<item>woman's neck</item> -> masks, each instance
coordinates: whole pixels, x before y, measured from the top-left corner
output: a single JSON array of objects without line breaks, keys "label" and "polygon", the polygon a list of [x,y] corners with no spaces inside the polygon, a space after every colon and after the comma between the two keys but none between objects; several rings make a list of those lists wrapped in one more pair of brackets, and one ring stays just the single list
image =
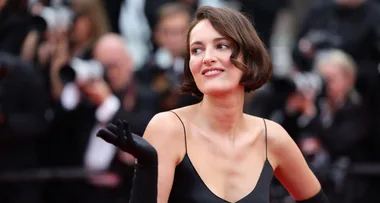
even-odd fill
[{"label": "woman's neck", "polygon": [[242,123],[243,114],[244,96],[244,89],[233,92],[227,95],[213,96],[209,95],[205,95],[203,99],[199,105],[199,114],[201,117],[200,119],[205,126],[216,133],[222,135],[230,136],[233,138]]}]

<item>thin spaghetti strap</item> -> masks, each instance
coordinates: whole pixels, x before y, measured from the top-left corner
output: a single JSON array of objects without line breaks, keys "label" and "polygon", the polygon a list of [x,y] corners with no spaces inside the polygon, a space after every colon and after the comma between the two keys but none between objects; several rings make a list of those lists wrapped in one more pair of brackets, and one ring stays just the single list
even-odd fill
[{"label": "thin spaghetti strap", "polygon": [[182,120],[179,116],[178,114],[173,111],[169,111],[175,114],[180,121],[183,127],[184,132],[185,146],[185,151],[187,155],[187,144],[186,131],[185,126]]},{"label": "thin spaghetti strap", "polygon": [[265,129],[265,137],[266,151],[266,158],[268,158],[268,150],[267,147],[268,149],[267,144],[267,127],[265,119],[263,118]]}]

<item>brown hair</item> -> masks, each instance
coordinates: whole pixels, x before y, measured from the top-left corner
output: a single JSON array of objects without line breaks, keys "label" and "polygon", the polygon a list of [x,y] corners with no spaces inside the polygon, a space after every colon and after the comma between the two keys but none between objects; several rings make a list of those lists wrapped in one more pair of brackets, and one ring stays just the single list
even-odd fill
[{"label": "brown hair", "polygon": [[102,36],[110,31],[109,23],[107,17],[105,8],[103,6],[102,1],[98,0],[76,0],[74,5],[75,9],[74,9],[77,13],[79,16],[83,16],[87,17],[90,23],[92,33],[89,40],[89,46],[93,46],[96,41]]},{"label": "brown hair", "polygon": [[[184,80],[181,89],[181,93],[191,93],[199,97],[203,97],[203,93],[198,88],[190,71],[189,65],[190,55],[189,40],[192,29],[202,20],[209,20],[214,29],[224,37],[231,41],[234,50],[231,56],[231,62],[239,69],[243,72],[243,76],[240,82],[240,84],[245,86],[245,91],[248,92],[258,89],[268,81],[272,72],[272,65],[270,57],[263,42],[260,39],[252,24],[245,15],[235,10],[228,8],[219,8],[208,6],[203,6],[198,9],[192,22],[187,34],[187,44],[184,71]],[[243,62],[238,61],[238,56],[242,56]]]}]

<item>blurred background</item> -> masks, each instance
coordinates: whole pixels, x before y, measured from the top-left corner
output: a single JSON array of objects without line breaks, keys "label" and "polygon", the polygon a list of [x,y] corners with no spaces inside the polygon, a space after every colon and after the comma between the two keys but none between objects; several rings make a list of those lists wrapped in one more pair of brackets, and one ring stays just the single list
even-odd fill
[{"label": "blurred background", "polygon": [[[300,147],[311,167],[320,180],[332,203],[376,203],[380,202],[380,100],[380,1],[372,0],[28,0],[0,0],[0,202],[5,203],[127,203],[133,175],[133,157],[96,138],[95,131],[118,118],[125,119],[131,123],[133,132],[142,135],[147,124],[154,114],[198,102],[193,96],[179,94],[183,71],[186,31],[196,9],[204,5],[227,7],[242,11],[248,15],[271,54],[274,66],[274,73],[269,83],[262,88],[247,95],[245,109],[246,113],[271,119],[279,123],[285,128]],[[294,202],[275,178],[271,187],[271,203],[289,203]]]}]

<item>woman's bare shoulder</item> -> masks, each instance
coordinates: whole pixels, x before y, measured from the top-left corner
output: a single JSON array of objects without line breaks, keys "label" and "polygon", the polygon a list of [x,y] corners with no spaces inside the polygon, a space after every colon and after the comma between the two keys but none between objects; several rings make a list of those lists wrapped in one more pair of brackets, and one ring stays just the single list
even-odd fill
[{"label": "woman's bare shoulder", "polygon": [[149,138],[158,136],[162,139],[167,139],[165,138],[171,139],[175,138],[177,134],[179,134],[183,133],[183,127],[181,123],[181,122],[177,116],[178,114],[172,113],[175,111],[164,111],[166,112],[161,112],[152,117],[145,131],[144,136],[145,139],[151,139]]},{"label": "woman's bare shoulder", "polygon": [[171,110],[169,111],[161,112],[155,115],[150,121],[148,125],[144,134],[148,133],[150,134],[153,130],[154,132],[167,133],[169,137],[173,135],[171,134],[183,134],[184,130],[184,126],[183,125],[188,119],[189,114],[195,106],[191,105],[193,106],[188,106]]},{"label": "woman's bare shoulder", "polygon": [[[308,166],[307,162],[305,160],[303,155],[294,140],[280,124],[270,120],[265,120],[267,125],[268,149],[268,158],[274,170],[274,174],[281,183],[286,186],[288,191],[295,199],[302,200],[309,199],[320,191],[320,184],[315,176]],[[297,173],[293,172],[297,171]]]},{"label": "woman's bare shoulder", "polygon": [[271,163],[274,168],[277,166],[277,160],[279,156],[277,156],[287,151],[287,148],[292,147],[294,146],[294,142],[287,132],[281,125],[274,121],[268,119],[260,118],[262,117],[251,116],[251,118],[257,125],[255,126],[258,126],[261,121],[264,131],[263,135],[266,136],[267,140],[268,152],[269,159]]},{"label": "woman's bare shoulder", "polygon": [[267,132],[268,142],[271,142],[272,144],[276,143],[281,142],[284,140],[282,139],[287,139],[289,136],[285,129],[279,124],[276,122],[271,120],[265,119],[266,126],[267,128]]},{"label": "woman's bare shoulder", "polygon": [[185,153],[185,145],[184,126],[182,122],[185,123],[188,111],[188,107],[183,107],[185,108],[175,109],[168,111],[162,112],[155,115],[150,121],[147,127],[143,136],[152,146],[156,148],[156,149],[159,154],[166,154],[167,158],[171,158],[168,156],[172,156],[173,161],[180,161]]},{"label": "woman's bare shoulder", "polygon": [[251,115],[246,115],[249,117],[250,121],[250,122],[254,122],[254,125],[257,126],[262,126],[264,131],[265,131],[268,139],[268,145],[269,143],[269,142],[274,143],[281,142],[284,140],[282,139],[287,139],[289,136],[285,129],[279,124],[274,121],[260,117],[255,116]]}]

